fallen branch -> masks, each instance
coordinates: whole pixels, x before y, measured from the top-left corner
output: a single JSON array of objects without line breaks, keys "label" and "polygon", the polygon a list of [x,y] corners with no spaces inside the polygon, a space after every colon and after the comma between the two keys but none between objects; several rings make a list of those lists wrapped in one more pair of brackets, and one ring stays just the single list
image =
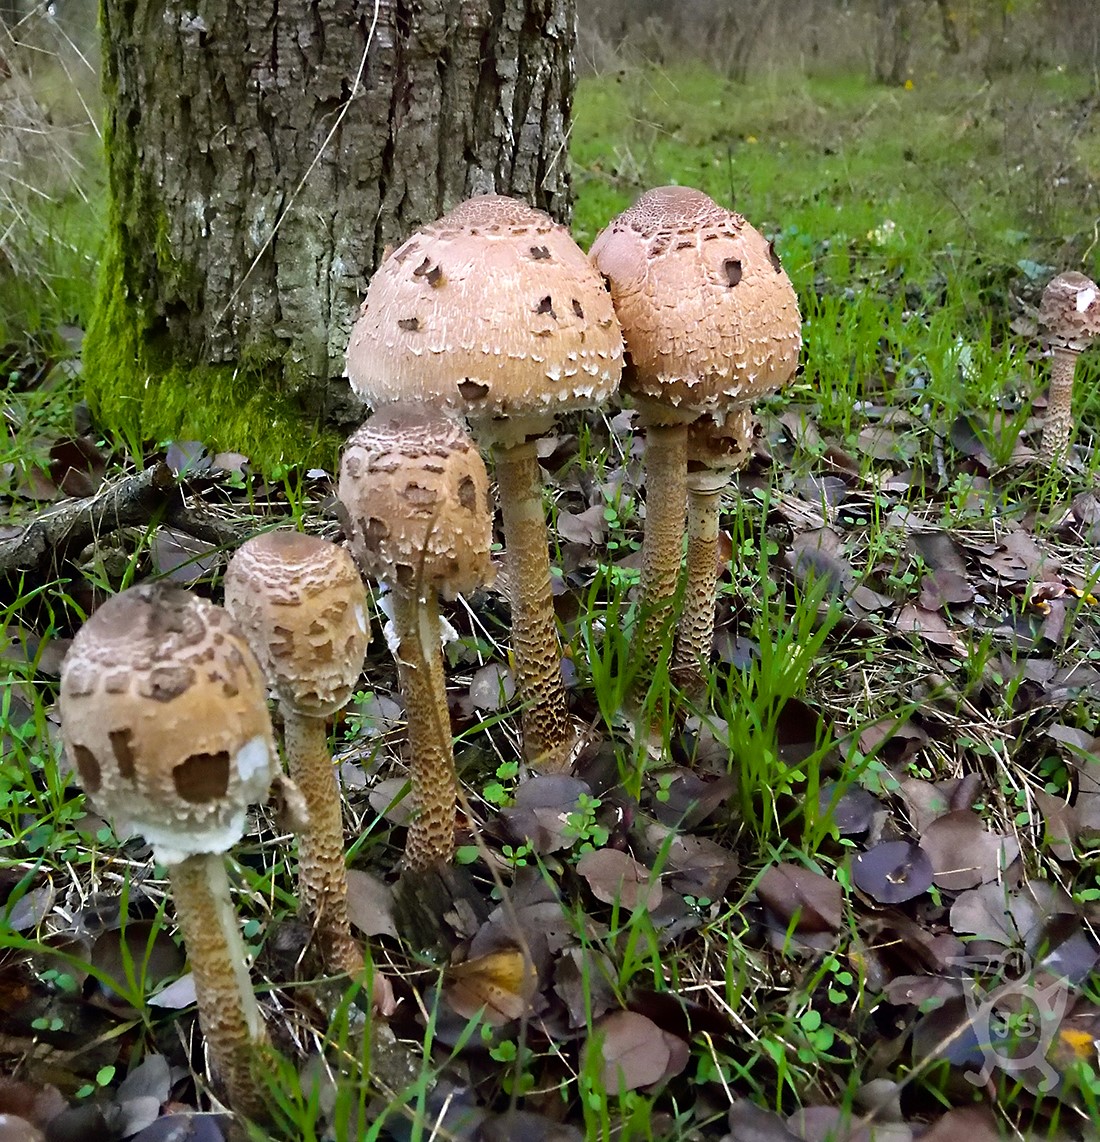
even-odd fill
[{"label": "fallen branch", "polygon": [[140,473],[123,479],[84,499],[69,500],[40,514],[17,535],[0,541],[0,575],[38,571],[49,561],[60,562],[67,549],[85,546],[99,535],[108,534],[123,527],[147,524],[158,510],[169,507],[178,494],[175,477],[164,463],[159,461]]}]

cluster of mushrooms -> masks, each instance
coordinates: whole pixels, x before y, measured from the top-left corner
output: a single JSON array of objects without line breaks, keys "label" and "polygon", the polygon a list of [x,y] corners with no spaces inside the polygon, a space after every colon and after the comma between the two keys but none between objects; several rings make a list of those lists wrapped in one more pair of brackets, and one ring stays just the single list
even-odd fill
[{"label": "cluster of mushrooms", "polygon": [[[645,434],[646,502],[641,599],[635,638],[644,683],[665,668],[689,691],[701,686],[711,646],[718,564],[718,505],[723,488],[751,449],[751,402],[791,380],[801,347],[796,295],[770,243],[743,219],[694,189],[670,187],[649,191],[600,234],[587,258],[562,226],[521,202],[494,194],[469,200],[389,253],[371,281],[348,351],[348,380],[374,414],[345,444],[338,480],[349,550],[320,538],[277,529],[249,540],[233,555],[225,577],[225,609],[175,588],[131,587],[100,607],[76,636],[63,668],[60,701],[64,741],[86,791],[120,831],[140,832],[168,871],[193,974],[210,1063],[233,1109],[263,1120],[267,1101],[258,1067],[267,1041],[228,888],[225,855],[245,832],[247,810],[279,782],[299,807],[299,897],[325,971],[355,977],[364,969],[364,951],[350,932],[340,798],[327,740],[327,720],[349,700],[362,671],[369,635],[366,577],[380,584],[408,720],[408,755],[414,807],[404,860],[410,870],[426,870],[453,856],[457,789],[441,652],[439,603],[490,581],[492,521],[489,478],[479,447],[492,451],[506,546],[513,653],[526,760],[536,770],[568,770],[576,742],[564,692],[536,441],[560,412],[602,404],[620,388],[634,400]],[[1072,352],[1100,328],[1095,285],[1063,274],[1043,318],[1069,331],[1055,334],[1055,373],[1072,378]],[[283,775],[267,703],[269,689],[280,704],[288,779]],[[1068,426],[1055,418],[1042,448],[1061,455]],[[685,532],[689,548],[682,611],[673,631]]]}]

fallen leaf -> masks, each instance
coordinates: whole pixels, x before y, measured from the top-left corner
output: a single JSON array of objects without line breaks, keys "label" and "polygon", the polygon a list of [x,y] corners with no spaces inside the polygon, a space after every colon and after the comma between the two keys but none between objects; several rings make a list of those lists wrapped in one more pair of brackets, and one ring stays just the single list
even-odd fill
[{"label": "fallen leaf", "polygon": [[618,1011],[605,1016],[594,1025],[594,1037],[599,1046],[602,1064],[601,1077],[604,1088],[609,1092],[637,1089],[654,1085],[681,1072],[691,1057],[688,1045],[682,1040],[662,1030],[645,1016],[629,1011]]},{"label": "fallen leaf", "polygon": [[388,935],[396,938],[398,934],[393,919],[393,893],[391,887],[364,870],[348,869],[347,874],[347,904],[349,920],[366,936]]},{"label": "fallen leaf", "polygon": [[537,975],[532,964],[519,948],[505,948],[448,967],[444,972],[443,993],[455,1013],[469,1020],[480,1013],[483,1021],[491,1026],[498,1027],[520,1018],[528,1011],[537,983]]},{"label": "fallen leaf", "polygon": [[954,891],[970,888],[999,876],[1019,856],[1019,846],[1015,838],[999,835],[990,831],[978,815],[970,810],[958,810],[943,815],[931,823],[921,834],[920,843],[931,859],[935,882],[939,887]]},{"label": "fallen leaf", "polygon": [[896,904],[906,901],[924,893],[931,887],[933,876],[932,864],[927,853],[918,846],[904,841],[882,843],[857,856],[852,865],[852,878],[855,885],[881,904]]},{"label": "fallen leaf", "polygon": [[649,870],[621,851],[613,849],[602,849],[586,853],[577,864],[577,871],[587,882],[594,896],[606,904],[616,904],[631,911],[641,906],[651,912],[657,908],[662,898],[661,882]]},{"label": "fallen leaf", "polygon": [[843,891],[839,883],[817,872],[790,863],[780,863],[767,868],[757,884],[757,894],[786,926],[795,919],[795,930],[801,932],[835,932],[840,928],[843,917]]}]

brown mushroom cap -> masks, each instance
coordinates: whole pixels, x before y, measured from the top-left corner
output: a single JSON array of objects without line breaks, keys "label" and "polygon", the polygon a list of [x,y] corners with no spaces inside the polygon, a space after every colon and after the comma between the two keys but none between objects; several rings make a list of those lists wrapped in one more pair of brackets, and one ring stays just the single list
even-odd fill
[{"label": "brown mushroom cap", "polygon": [[795,372],[801,344],[801,321],[795,292],[771,244],[740,215],[722,208],[701,191],[675,186],[650,190],[601,232],[592,247],[590,258],[609,283],[630,359],[623,376],[622,389],[635,396],[694,414],[748,403],[784,385]]},{"label": "brown mushroom cap", "polygon": [[1049,282],[1043,294],[1040,309],[1040,321],[1048,329],[1051,343],[1082,352],[1093,339],[1100,336],[1100,290],[1090,278],[1076,271],[1069,271],[1058,275]]},{"label": "brown mushroom cap", "polygon": [[365,574],[405,590],[415,590],[422,597],[434,590],[448,600],[492,580],[490,556],[492,522],[486,468],[476,447],[464,429],[451,418],[434,416],[423,410],[394,406],[379,412],[349,438],[341,458],[338,494],[349,516],[351,548]]},{"label": "brown mushroom cap", "polygon": [[542,212],[507,196],[487,195],[465,201],[441,219],[418,230],[380,266],[371,281],[348,347],[347,373],[354,390],[371,407],[395,401],[427,401],[471,417],[486,418],[548,414],[600,403],[614,394],[622,367],[622,340],[609,293],[567,230]]},{"label": "brown mushroom cap", "polygon": [[369,638],[366,591],[351,556],[342,548],[321,538],[287,530],[275,530],[251,538],[231,558],[225,577],[225,605],[244,631],[267,677],[272,681],[280,701],[304,716],[323,717],[345,706],[360,675]]},{"label": "brown mushroom cap", "polygon": [[60,702],[63,740],[87,793],[120,831],[138,831],[153,847],[158,859],[169,866],[196,854],[225,852],[243,836],[248,805],[264,799],[278,768],[262,673],[240,631],[225,610],[176,588],[139,585],[104,602],[76,635],[62,667]]}]

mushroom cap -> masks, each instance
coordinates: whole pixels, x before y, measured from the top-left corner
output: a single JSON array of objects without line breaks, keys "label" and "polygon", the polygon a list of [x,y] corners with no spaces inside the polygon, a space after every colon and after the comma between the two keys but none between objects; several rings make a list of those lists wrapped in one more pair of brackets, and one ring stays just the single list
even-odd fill
[{"label": "mushroom cap", "polygon": [[439,220],[416,231],[375,271],[350,338],[346,370],[354,391],[372,408],[394,401],[427,401],[476,419],[548,414],[601,403],[615,393],[622,367],[622,340],[609,293],[567,229],[540,211],[507,196],[487,195],[467,200]]},{"label": "mushroom cap", "polygon": [[179,588],[138,585],[111,598],[97,610],[76,635],[62,666],[60,701],[63,740],[87,793],[121,833],[137,831],[152,845],[158,860],[170,866],[196,854],[225,852],[243,836],[248,804],[264,799],[278,768],[263,675],[241,632],[226,611]]},{"label": "mushroom cap", "polygon": [[280,701],[300,716],[325,717],[346,705],[362,671],[369,635],[366,591],[354,562],[346,550],[319,537],[286,530],[273,530],[247,540],[230,559],[225,578],[225,607],[239,624]]},{"label": "mushroom cap", "polygon": [[1068,271],[1058,275],[1049,282],[1042,297],[1040,308],[1040,321],[1048,330],[1052,344],[1078,351],[1085,350],[1092,339],[1100,336],[1100,290],[1094,282],[1085,275],[1075,271]]},{"label": "mushroom cap", "polygon": [[589,257],[608,281],[626,344],[627,360],[621,387],[632,395],[691,413],[711,412],[720,417],[725,408],[748,403],[786,384],[795,373],[801,344],[801,320],[795,292],[771,244],[740,215],[722,208],[702,192],[688,187],[671,186],[649,190],[598,235]]},{"label": "mushroom cap", "polygon": [[350,545],[363,572],[396,588],[417,593],[420,598],[435,590],[448,600],[493,580],[490,556],[492,525],[487,471],[479,452],[466,431],[453,419],[398,405],[382,409],[348,439],[341,459],[338,493],[348,515]]}]

